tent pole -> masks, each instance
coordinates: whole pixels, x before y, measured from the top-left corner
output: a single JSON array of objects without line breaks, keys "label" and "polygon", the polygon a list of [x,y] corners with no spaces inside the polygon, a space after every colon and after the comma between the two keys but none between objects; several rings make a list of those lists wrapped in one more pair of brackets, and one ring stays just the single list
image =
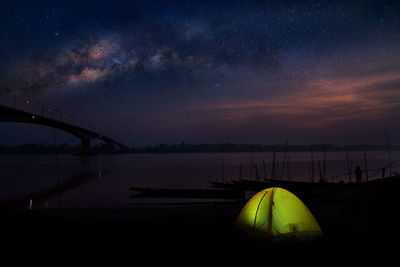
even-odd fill
[{"label": "tent pole", "polygon": [[274,192],[276,188],[275,186],[272,190],[269,202],[269,209],[267,229],[267,234],[268,236],[272,236],[272,222],[273,216],[272,209],[274,194]]},{"label": "tent pole", "polygon": [[263,199],[268,192],[269,191],[266,191],[258,204],[256,211],[255,217],[254,220],[253,228],[253,232],[255,232],[255,230],[257,218],[258,213],[260,205],[263,200]]}]

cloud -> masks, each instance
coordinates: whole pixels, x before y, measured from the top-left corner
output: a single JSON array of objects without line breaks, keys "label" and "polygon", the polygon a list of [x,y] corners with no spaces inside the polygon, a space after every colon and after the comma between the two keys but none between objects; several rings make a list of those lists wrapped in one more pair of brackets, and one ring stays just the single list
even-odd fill
[{"label": "cloud", "polygon": [[[234,124],[242,127],[249,123],[258,123],[264,121],[285,127],[318,129],[333,127],[337,124],[350,123],[358,121],[366,123],[400,115],[400,70],[395,68],[384,71],[371,72],[367,75],[362,75],[358,72],[353,76],[348,73],[344,76],[329,76],[315,77],[311,76],[304,80],[290,78],[285,86],[292,86],[291,90],[283,91],[271,98],[271,87],[282,85],[283,81],[264,84],[265,93],[261,90],[263,86],[259,85],[259,96],[251,98],[232,98],[225,100],[219,99],[210,103],[197,105],[192,109],[207,112],[212,111],[228,123]],[[249,86],[255,86],[257,82],[249,80]],[[376,69],[383,69],[378,64]]]}]

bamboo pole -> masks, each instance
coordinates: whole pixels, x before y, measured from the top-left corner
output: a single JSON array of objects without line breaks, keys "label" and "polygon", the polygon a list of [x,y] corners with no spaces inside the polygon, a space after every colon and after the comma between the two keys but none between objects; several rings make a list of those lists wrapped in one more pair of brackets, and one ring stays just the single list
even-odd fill
[{"label": "bamboo pole", "polygon": [[[56,164],[57,176],[57,184],[59,187],[61,182],[60,179],[60,173],[59,158],[58,154],[57,141],[55,132],[55,128],[53,126],[52,130],[53,138],[55,149]],[[58,202],[59,208],[61,208],[62,202],[62,200],[61,193],[58,193]]]},{"label": "bamboo pole", "polygon": [[221,181],[223,184],[224,180],[224,158],[221,158]]},{"label": "bamboo pole", "polygon": [[311,145],[311,179],[313,183],[314,181],[314,162],[313,153],[313,149]]},{"label": "bamboo pole", "polygon": [[322,176],[321,162],[322,161],[318,160],[319,172],[320,181],[319,179],[320,182],[323,181]]},{"label": "bamboo pole", "polygon": [[323,181],[326,182],[326,148],[324,148],[323,153]]},{"label": "bamboo pole", "polygon": [[267,178],[266,167],[264,159],[262,160],[263,164],[264,176],[264,180],[268,179]]},{"label": "bamboo pole", "polygon": [[[389,163],[393,162],[391,160],[391,152],[389,140],[387,134],[385,130],[384,132],[385,138],[387,145],[388,154],[389,162]],[[390,164],[389,166],[389,172],[391,178],[392,175],[392,168]]]},{"label": "bamboo pole", "polygon": [[281,179],[280,178],[279,173],[279,157],[277,157],[276,160],[276,166],[275,175],[277,180]]},{"label": "bamboo pole", "polygon": [[350,167],[349,156],[347,148],[346,149],[346,154],[347,162],[347,166],[349,178],[349,182],[351,182],[351,171]]},{"label": "bamboo pole", "polygon": [[290,161],[290,157],[288,154],[287,159],[287,177],[290,182],[291,180],[291,168]]},{"label": "bamboo pole", "polygon": [[284,152],[284,156],[282,166],[281,176],[281,180],[283,179],[285,166],[286,158],[287,151],[288,145],[288,139],[287,139],[285,148]]},{"label": "bamboo pole", "polygon": [[251,152],[250,163],[250,180],[252,180],[253,176],[253,152]]},{"label": "bamboo pole", "polygon": [[274,180],[275,178],[275,155],[276,157],[275,153],[275,149],[274,148],[273,155],[271,170],[271,179]]},{"label": "bamboo pole", "polygon": [[258,173],[258,169],[256,164],[254,164],[255,172],[255,179],[256,181],[260,181],[260,178]]},{"label": "bamboo pole", "polygon": [[352,173],[353,168],[353,164],[354,160],[355,159],[351,158],[350,165],[350,173]]},{"label": "bamboo pole", "polygon": [[368,170],[367,159],[366,152],[364,152],[364,156],[365,168],[366,176],[366,180],[367,182],[369,178],[368,175]]}]

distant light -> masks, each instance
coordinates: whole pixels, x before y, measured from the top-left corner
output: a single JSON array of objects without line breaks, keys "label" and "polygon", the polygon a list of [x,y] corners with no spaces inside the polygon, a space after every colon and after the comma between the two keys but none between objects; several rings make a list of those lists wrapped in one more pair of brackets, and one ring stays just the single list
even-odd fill
[{"label": "distant light", "polygon": [[35,117],[36,116],[32,115],[32,119],[35,119]]},{"label": "distant light", "polygon": [[31,100],[27,99],[25,101],[26,104],[30,104],[31,102]]}]

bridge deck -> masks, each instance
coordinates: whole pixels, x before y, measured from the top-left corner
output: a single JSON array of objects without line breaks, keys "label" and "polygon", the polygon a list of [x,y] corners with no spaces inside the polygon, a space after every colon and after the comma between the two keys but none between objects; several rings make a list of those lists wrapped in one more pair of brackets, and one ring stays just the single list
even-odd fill
[{"label": "bridge deck", "polygon": [[37,124],[52,127],[69,133],[77,137],[81,140],[82,144],[82,154],[88,154],[90,149],[90,140],[94,139],[98,139],[103,141],[115,147],[119,147],[121,150],[125,150],[127,147],[121,143],[116,141],[111,138],[101,134],[88,129],[61,121],[53,119],[40,115],[6,106],[0,105],[0,122],[17,122]]}]

